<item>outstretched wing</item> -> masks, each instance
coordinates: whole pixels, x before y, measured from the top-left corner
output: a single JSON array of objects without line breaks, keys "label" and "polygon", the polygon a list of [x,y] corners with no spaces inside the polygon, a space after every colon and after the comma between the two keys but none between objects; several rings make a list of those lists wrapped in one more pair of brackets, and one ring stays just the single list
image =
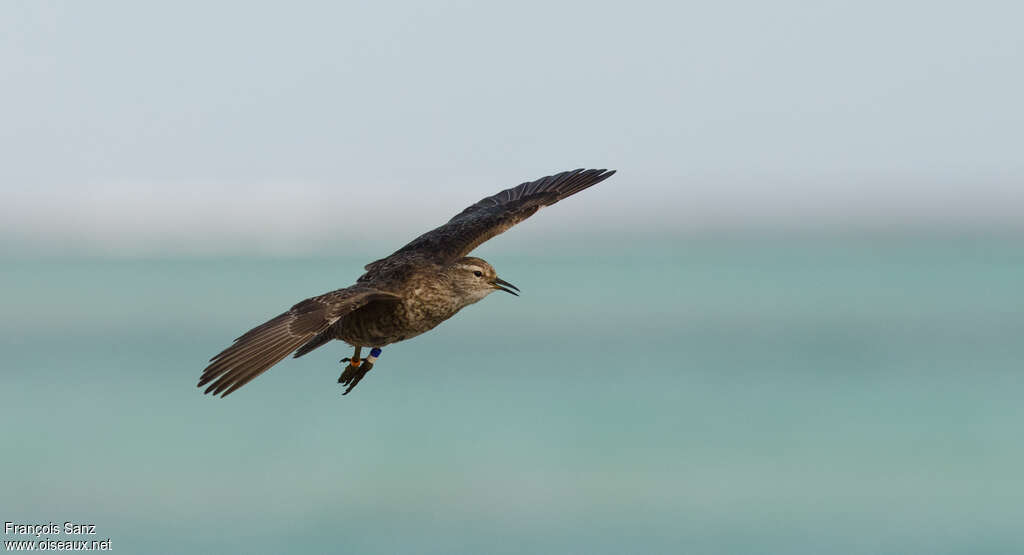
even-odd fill
[{"label": "outstretched wing", "polygon": [[397,254],[420,253],[442,264],[446,264],[466,255],[483,242],[501,233],[532,215],[541,207],[550,205],[603,181],[616,172],[602,169],[577,169],[542,178],[536,181],[524,183],[483,199],[467,208],[445,224],[418,237],[385,259],[371,263],[366,268],[369,272]]},{"label": "outstretched wing", "polygon": [[320,332],[350,312],[374,300],[398,300],[397,295],[361,286],[353,286],[301,301],[286,312],[254,328],[236,339],[234,343],[212,358],[210,363],[203,372],[198,383],[198,388],[210,383],[204,393],[220,394],[224,397],[241,387],[271,367]]}]

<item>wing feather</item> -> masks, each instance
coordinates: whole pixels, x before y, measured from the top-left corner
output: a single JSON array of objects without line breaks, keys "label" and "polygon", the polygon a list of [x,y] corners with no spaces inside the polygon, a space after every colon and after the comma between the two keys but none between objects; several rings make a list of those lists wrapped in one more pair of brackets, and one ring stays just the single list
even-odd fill
[{"label": "wing feather", "polygon": [[198,388],[209,384],[204,393],[226,396],[244,385],[267,370],[313,337],[350,312],[375,300],[398,300],[398,295],[358,285],[301,301],[288,311],[273,318],[238,337],[234,343],[213,357],[199,379]]},{"label": "wing feather", "polygon": [[550,205],[603,181],[614,174],[615,170],[595,169],[577,169],[549,176],[504,190],[494,195],[487,197],[468,207],[443,225],[418,237],[388,257],[367,265],[366,270],[371,271],[384,267],[397,256],[419,255],[443,264],[447,264],[467,255],[480,244],[499,234],[532,215],[541,207]]}]

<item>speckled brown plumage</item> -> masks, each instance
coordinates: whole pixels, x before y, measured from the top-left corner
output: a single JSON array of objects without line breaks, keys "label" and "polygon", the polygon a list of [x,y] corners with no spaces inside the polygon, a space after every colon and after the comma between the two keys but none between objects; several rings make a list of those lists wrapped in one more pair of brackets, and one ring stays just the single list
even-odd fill
[{"label": "speckled brown plumage", "polygon": [[[200,378],[198,386],[208,385],[205,392],[226,396],[268,369],[293,352],[297,358],[337,338],[356,347],[357,359],[360,347],[382,347],[424,333],[496,289],[514,293],[487,262],[467,255],[478,245],[534,214],[541,207],[550,205],[607,179],[615,171],[579,169],[560,173],[504,190],[470,206],[443,225],[420,236],[387,257],[370,263],[355,285],[301,301],[288,311],[249,331],[212,359]],[[353,387],[372,364],[353,380],[343,381]]]}]

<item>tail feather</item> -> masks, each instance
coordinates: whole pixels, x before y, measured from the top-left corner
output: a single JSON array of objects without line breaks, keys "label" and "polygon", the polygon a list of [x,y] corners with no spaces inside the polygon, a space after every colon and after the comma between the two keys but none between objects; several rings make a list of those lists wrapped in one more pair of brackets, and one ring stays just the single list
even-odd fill
[{"label": "tail feather", "polygon": [[204,392],[224,397],[241,387],[279,362],[289,354],[301,347],[299,356],[333,338],[327,332],[333,324],[346,314],[372,301],[383,301],[392,302],[398,299],[397,295],[363,286],[353,286],[301,301],[286,312],[252,329],[241,336],[231,345],[213,357],[199,379],[198,387],[208,386]]},{"label": "tail feather", "polygon": [[334,327],[332,326],[316,335],[294,352],[293,357],[298,358],[322,346],[335,338],[334,335]]}]

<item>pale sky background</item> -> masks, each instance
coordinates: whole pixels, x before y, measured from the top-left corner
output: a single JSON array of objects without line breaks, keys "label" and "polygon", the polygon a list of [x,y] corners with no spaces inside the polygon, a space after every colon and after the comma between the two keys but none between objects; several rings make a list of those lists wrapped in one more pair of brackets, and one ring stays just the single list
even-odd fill
[{"label": "pale sky background", "polygon": [[771,2],[479,2],[275,3],[4,2],[0,7],[0,227],[4,249],[128,254],[314,252],[326,245],[367,245],[367,237],[393,248],[498,189],[561,170],[584,166],[616,168],[620,175],[567,203],[553,207],[515,231],[526,241],[573,232],[610,237],[636,233],[854,230],[1021,231],[1024,206],[1024,5],[1019,2],[783,1]]}]

